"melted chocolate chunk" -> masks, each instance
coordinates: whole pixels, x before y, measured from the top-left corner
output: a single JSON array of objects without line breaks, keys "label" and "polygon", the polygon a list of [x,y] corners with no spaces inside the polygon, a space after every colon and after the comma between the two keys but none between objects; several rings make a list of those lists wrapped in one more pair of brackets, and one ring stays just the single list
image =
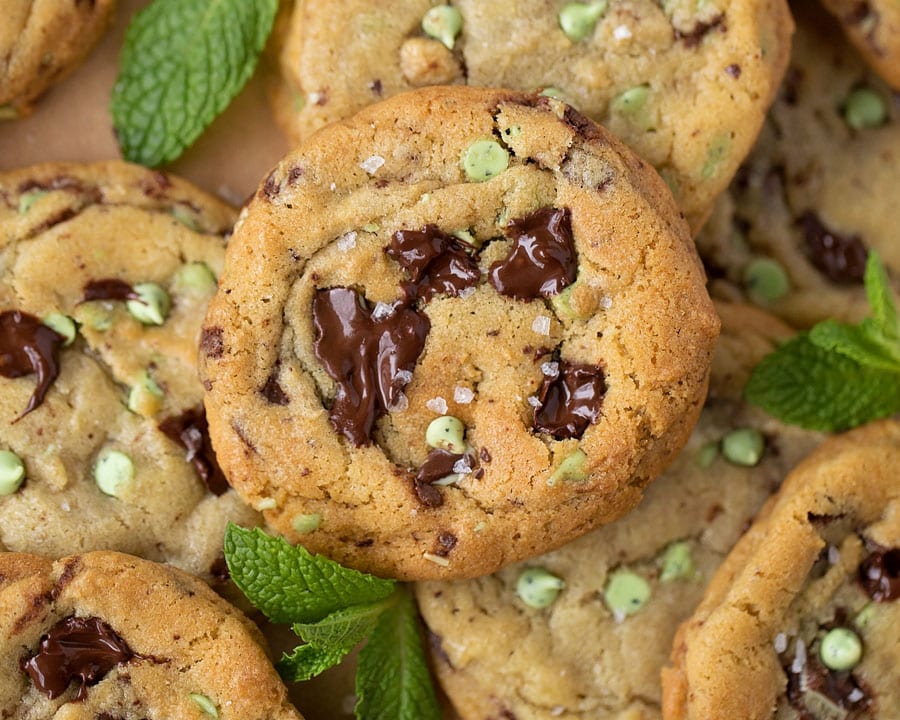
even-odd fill
[{"label": "melted chocolate chunk", "polygon": [[813,211],[806,211],[800,219],[802,225],[811,261],[816,268],[834,282],[842,284],[855,284],[863,281],[868,252],[859,235],[843,236],[832,231],[823,224],[819,216]]},{"label": "melted chocolate chunk", "polygon": [[599,415],[606,387],[602,370],[598,366],[576,364],[560,361],[558,375],[552,378],[545,376],[538,396],[539,404],[535,407],[533,426],[536,431],[545,432],[558,439],[580,438],[586,429]]},{"label": "melted chocolate chunk", "polygon": [[789,667],[785,668],[788,681],[787,688],[787,700],[798,712],[799,720],[817,720],[817,715],[811,710],[823,701],[816,703],[808,702],[808,695],[812,694],[821,696],[840,708],[848,711],[847,720],[861,717],[873,708],[874,703],[871,693],[865,684],[849,672],[839,672],[830,670],[818,661],[814,649],[807,658],[801,671],[796,673]]},{"label": "melted chocolate chunk", "polygon": [[571,214],[568,208],[559,209],[548,207],[539,210],[525,217],[513,220],[509,224],[507,233],[515,242],[506,258],[492,265],[489,272],[489,281],[500,294],[524,300],[556,295],[575,280],[577,269],[576,257],[571,227]]},{"label": "melted chocolate chunk", "polygon": [[719,26],[724,22],[724,15],[720,14],[707,22],[699,22],[689,31],[685,32],[675,29],[674,33],[676,41],[682,41],[687,48],[694,48],[698,46],[703,39],[710,31]]},{"label": "melted chocolate chunk", "polygon": [[426,507],[440,507],[443,503],[443,496],[439,488],[432,485],[415,480],[414,485],[415,494],[420,502]]},{"label": "melted chocolate chunk", "polygon": [[431,450],[425,461],[416,473],[416,481],[420,483],[430,484],[437,480],[444,478],[454,473],[453,468],[456,462],[465,456],[461,454],[456,454],[440,448],[436,448]]},{"label": "melted chocolate chunk", "polygon": [[80,683],[76,700],[82,700],[86,696],[87,686],[96,684],[114,667],[131,659],[135,655],[122,638],[117,635],[106,623],[95,617],[82,618],[73,616],[58,622],[41,640],[39,650],[33,657],[22,662],[22,668],[29,676],[37,689],[52,700],[64,692],[72,681]]},{"label": "melted chocolate chunk", "polygon": [[59,374],[59,351],[65,341],[63,336],[41,323],[39,319],[27,313],[14,310],[8,310],[0,313],[0,376],[12,379],[29,375],[33,373],[37,375],[37,383],[26,407],[16,420],[20,419],[42,404],[48,390]]},{"label": "melted chocolate chunk", "polygon": [[384,251],[409,273],[412,282],[403,284],[407,298],[428,301],[437,294],[458,296],[463,289],[476,286],[481,274],[476,262],[466,251],[464,243],[456,238],[442,231],[436,225],[428,224],[421,230],[401,230],[394,233],[390,244]]},{"label": "melted chocolate chunk", "polygon": [[168,418],[157,425],[162,433],[187,450],[185,459],[192,464],[210,492],[218,496],[223,494],[228,490],[229,486],[224,474],[218,464],[209,438],[208,425],[204,408],[198,407],[184,411],[181,415]]},{"label": "melted chocolate chunk", "polygon": [[124,281],[116,279],[91,280],[83,287],[83,293],[82,302],[86,302],[100,300],[135,300],[140,299],[133,286]]},{"label": "melted chocolate chunk", "polygon": [[339,287],[316,291],[312,308],[315,331],[314,352],[328,374],[337,384],[337,392],[330,411],[330,420],[335,428],[356,446],[369,445],[375,420],[396,404],[423,349],[430,327],[429,319],[403,303],[395,303],[388,315],[376,318],[364,304],[363,298],[353,289]]},{"label": "melted chocolate chunk", "polygon": [[891,549],[884,548],[873,543],[868,543],[871,551],[859,566],[858,573],[859,580],[868,595],[876,602],[887,602],[896,600],[900,595],[900,549],[895,548]]}]

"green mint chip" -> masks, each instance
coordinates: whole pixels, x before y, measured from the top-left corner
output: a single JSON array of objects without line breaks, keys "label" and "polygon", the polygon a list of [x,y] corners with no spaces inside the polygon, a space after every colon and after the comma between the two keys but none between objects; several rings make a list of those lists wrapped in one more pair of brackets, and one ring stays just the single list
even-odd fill
[{"label": "green mint chip", "polygon": [[301,546],[292,546],[283,539],[270,537],[257,528],[250,531],[230,523],[225,534],[225,557],[232,579],[249,600],[271,620],[277,623],[316,623],[332,613],[351,606],[377,602],[386,598],[394,591],[395,581],[381,579],[344,567],[322,556],[313,555]]},{"label": "green mint chip", "polygon": [[118,78],[112,92],[111,109],[114,126],[123,155],[128,160],[152,167],[175,160],[230,103],[251,76],[272,27],[279,0],[156,0],[135,16],[126,33]]},{"label": "green mint chip", "polygon": [[431,681],[423,648],[416,607],[408,591],[401,588],[394,603],[384,610],[368,641],[360,652],[356,680],[356,692],[359,699],[355,709],[356,717],[362,720],[440,720],[441,712]]}]

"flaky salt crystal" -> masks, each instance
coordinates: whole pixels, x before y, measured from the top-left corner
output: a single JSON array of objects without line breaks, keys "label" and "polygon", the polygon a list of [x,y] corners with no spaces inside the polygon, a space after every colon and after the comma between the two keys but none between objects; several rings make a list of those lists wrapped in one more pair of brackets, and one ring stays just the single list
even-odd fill
[{"label": "flaky salt crystal", "polygon": [[554,377],[558,376],[559,372],[559,364],[556,362],[546,362],[541,364],[541,370],[542,374],[548,377]]},{"label": "flaky salt crystal", "polygon": [[355,231],[350,231],[338,238],[337,243],[338,250],[342,252],[348,251],[356,246],[357,232]]},{"label": "flaky salt crystal", "polygon": [[454,389],[454,393],[453,398],[456,403],[461,404],[470,404],[474,398],[474,392],[469,388],[461,386],[456,386]]},{"label": "flaky salt crystal", "polygon": [[532,330],[537,333],[545,336],[550,334],[551,320],[549,316],[539,315],[535,317],[535,318],[532,324]]},{"label": "flaky salt crystal", "polygon": [[361,163],[360,162],[360,167],[370,175],[374,175],[376,171],[385,164],[385,159],[378,155],[372,155]]},{"label": "flaky salt crystal", "polygon": [[614,28],[613,35],[616,40],[622,40],[627,39],[632,37],[632,33],[630,29],[625,25],[621,25]]},{"label": "flaky salt crystal", "polygon": [[438,414],[443,415],[447,413],[448,407],[446,400],[441,395],[428,400],[425,404],[426,408]]}]

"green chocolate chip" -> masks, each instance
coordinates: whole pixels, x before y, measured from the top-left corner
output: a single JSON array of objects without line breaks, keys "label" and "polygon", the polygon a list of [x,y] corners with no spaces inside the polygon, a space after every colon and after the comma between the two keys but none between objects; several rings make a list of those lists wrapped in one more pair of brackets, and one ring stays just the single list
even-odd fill
[{"label": "green chocolate chip", "polygon": [[134,466],[130,457],[124,453],[114,450],[105,450],[99,456],[93,472],[95,481],[99,488],[104,494],[114,497],[119,497],[122,490],[134,479]]},{"label": "green chocolate chip", "polygon": [[295,517],[292,522],[292,527],[297,533],[304,534],[315,531],[320,526],[321,520],[321,513],[312,513],[310,514],[302,514]]},{"label": "green chocolate chip", "polygon": [[648,582],[642,577],[633,572],[626,570],[616,570],[610,577],[604,591],[604,600],[617,619],[620,620],[639,611],[651,596],[651,590]]},{"label": "green chocolate chip", "polygon": [[129,410],[143,417],[152,417],[161,409],[164,392],[146,370],[132,386],[129,392],[127,406]]},{"label": "green chocolate chip", "polygon": [[718,456],[720,448],[718,441],[710,441],[701,447],[697,452],[695,457],[695,461],[698,466],[703,469],[709,468]]},{"label": "green chocolate chip", "polygon": [[25,474],[25,467],[23,462],[19,456],[8,450],[0,450],[0,495],[10,495],[16,492],[23,482]]},{"label": "green chocolate chip", "polygon": [[694,572],[694,565],[689,542],[681,541],[670,544],[663,553],[661,559],[662,568],[659,579],[663,582],[691,578]]},{"label": "green chocolate chip", "polygon": [[853,619],[853,624],[860,629],[864,629],[871,621],[873,616],[877,611],[875,603],[869,603],[859,611]]},{"label": "green chocolate chip", "polygon": [[191,211],[184,207],[176,204],[171,211],[172,216],[179,222],[194,231],[198,231],[198,226],[195,217]]},{"label": "green chocolate chip", "polygon": [[64,338],[63,346],[68,347],[73,343],[77,334],[77,327],[75,322],[72,318],[60,313],[51,313],[42,318],[42,323],[56,332]]},{"label": "green chocolate chip", "polygon": [[453,232],[452,235],[466,243],[466,244],[476,248],[480,247],[480,244],[470,230],[466,229],[461,229]]},{"label": "green chocolate chip", "polygon": [[139,298],[126,301],[126,307],[129,313],[142,323],[148,325],[163,325],[171,307],[171,300],[167,292],[160,286],[154,283],[141,283],[133,287]]},{"label": "green chocolate chip", "polygon": [[761,461],[765,448],[765,439],[760,431],[749,428],[743,428],[729,432],[722,440],[721,444],[723,456],[731,463],[747,467],[755,466]]},{"label": "green chocolate chip", "polygon": [[568,102],[567,98],[562,90],[556,87],[545,87],[540,93],[541,96],[550,97],[559,100],[563,102]]},{"label": "green chocolate chip", "polygon": [[592,33],[597,22],[604,14],[607,8],[607,0],[600,0],[599,2],[585,3],[578,2],[568,3],[561,8],[558,17],[560,26],[565,35],[573,42],[579,42]]},{"label": "green chocolate chip", "polygon": [[458,418],[451,416],[441,416],[431,421],[426,430],[425,441],[430,447],[443,449],[456,454],[463,454],[466,450],[466,444],[464,440],[465,426]]},{"label": "green chocolate chip", "polygon": [[198,693],[190,693],[189,696],[192,701],[206,714],[214,718],[218,718],[219,716],[218,710],[215,704],[208,696]]},{"label": "green chocolate chip", "polygon": [[32,190],[34,191],[27,192],[20,196],[18,207],[18,214],[26,214],[34,204],[36,202],[43,196],[47,195],[47,191],[41,190]]},{"label": "green chocolate chip", "polygon": [[743,272],[743,283],[751,300],[757,304],[764,305],[775,301],[786,295],[790,288],[790,282],[785,268],[778,262],[769,258],[756,258],[746,265]]},{"label": "green chocolate chip", "polygon": [[516,590],[518,596],[528,606],[534,608],[546,608],[552,604],[565,584],[563,580],[544,569],[535,567],[527,569],[521,573],[517,581]]},{"label": "green chocolate chip", "polygon": [[463,168],[468,179],[475,182],[481,182],[500,174],[507,169],[509,160],[508,152],[498,143],[492,140],[479,140],[472,144],[465,152],[462,162]]},{"label": "green chocolate chip", "polygon": [[452,51],[457,37],[461,32],[463,19],[459,10],[449,5],[441,5],[430,8],[425,14],[422,21],[422,28],[426,35],[438,40]]},{"label": "green chocolate chip", "polygon": [[184,265],[178,270],[173,278],[173,289],[175,293],[206,295],[214,293],[217,287],[217,281],[215,275],[206,263],[200,262],[191,262]]},{"label": "green chocolate chip", "polygon": [[588,477],[585,466],[587,456],[581,449],[577,449],[565,458],[551,475],[547,481],[548,486],[555,486],[557,483],[565,481],[576,482],[584,481]]},{"label": "green chocolate chip", "polygon": [[854,89],[847,98],[843,110],[844,119],[851,128],[859,130],[880,126],[886,121],[888,112],[884,98],[876,91],[866,87]]},{"label": "green chocolate chip", "polygon": [[380,229],[380,224],[373,222],[363,225],[362,229],[366,232],[371,233],[377,233]]},{"label": "green chocolate chip", "polygon": [[611,106],[613,111],[619,114],[626,115],[632,115],[641,111],[645,106],[650,94],[650,89],[649,85],[640,85],[631,88],[618,95],[612,102]]},{"label": "green chocolate chip", "polygon": [[859,636],[850,629],[837,627],[829,631],[822,639],[819,652],[823,664],[831,670],[840,671],[850,670],[858,664],[862,656],[863,647]]},{"label": "green chocolate chip", "polygon": [[718,173],[722,162],[729,154],[731,143],[729,137],[720,137],[711,144],[708,150],[705,162],[700,174],[704,180],[710,179]]}]

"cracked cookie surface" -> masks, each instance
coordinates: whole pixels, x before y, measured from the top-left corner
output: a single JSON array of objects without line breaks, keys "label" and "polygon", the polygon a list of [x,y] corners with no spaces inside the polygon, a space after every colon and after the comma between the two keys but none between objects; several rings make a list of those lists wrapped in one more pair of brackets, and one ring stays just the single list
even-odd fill
[{"label": "cracked cookie surface", "polygon": [[[614,0],[584,4],[537,0],[511,4],[498,0],[459,0],[444,6],[429,0],[361,2],[296,2],[291,17],[285,20],[279,60],[282,83],[275,95],[276,115],[295,142],[308,136],[314,129],[348,116],[374,101],[425,85],[462,84],[554,93],[609,129],[663,174],[695,232],[752,145],[787,63],[792,22],[786,3],[781,0],[695,2],[643,0]],[[437,18],[423,21],[426,14],[438,12]]]},{"label": "cracked cookie surface", "polygon": [[883,420],[828,440],[793,471],[717,572],[695,614],[679,628],[672,652],[672,665],[663,676],[666,719],[722,717],[763,718],[839,717],[857,720],[897,718],[900,701],[895,672],[900,660],[900,603],[900,485],[895,474],[900,458],[900,422]]},{"label": "cracked cookie surface", "polygon": [[895,281],[900,270],[900,249],[893,220],[900,182],[900,109],[891,90],[869,70],[842,36],[838,27],[815,2],[805,1],[793,4],[797,25],[791,63],[779,95],[771,109],[758,142],[734,182],[717,203],[712,217],[696,240],[712,281],[711,292],[719,297],[747,297],[795,325],[805,327],[829,317],[856,322],[869,311],[862,280],[868,250],[877,250]]},{"label": "cracked cookie surface", "polygon": [[89,2],[60,2],[56,0],[33,0],[29,2],[18,0],[0,0],[0,15],[3,19],[0,29],[0,120],[28,113],[32,102],[52,84],[58,81],[79,65],[98,41],[112,20],[116,0],[93,0]]},{"label": "cracked cookie surface", "polygon": [[263,637],[255,625],[196,578],[174,568],[114,552],[101,551],[65,557],[57,561],[26,553],[0,553],[0,683],[0,716],[38,720],[53,718],[195,718],[301,720],[300,714],[288,703],[286,690],[266,654]]},{"label": "cracked cookie surface", "polygon": [[[448,696],[464,720],[513,717],[524,720],[627,718],[631,720],[648,720],[661,718],[660,672],[666,663],[677,624],[690,616],[702,596],[705,586],[749,522],[793,465],[821,439],[821,435],[786,426],[741,401],[741,390],[753,366],[780,341],[792,336],[791,330],[771,316],[748,306],[717,303],[723,326],[713,363],[709,397],[687,446],[669,468],[648,489],[642,503],[628,515],[557,550],[485,577],[463,582],[432,582],[416,584],[417,598],[430,635],[434,668]],[[545,607],[533,607],[529,595],[516,592],[521,580],[536,569],[546,571],[564,583],[555,599]],[[765,438],[758,457],[744,458],[732,452],[730,438],[749,431]]]},{"label": "cracked cookie surface", "polygon": [[554,547],[627,511],[686,439],[703,399],[718,320],[703,287],[703,277],[687,229],[658,176],[610,135],[557,100],[509,92],[467,88],[435,88],[398,96],[320,132],[278,165],[242,216],[228,250],[226,270],[202,331],[201,360],[211,432],[220,461],[233,485],[288,539],[375,574],[406,578],[475,576]]},{"label": "cracked cookie surface", "polygon": [[[253,525],[260,520],[227,485],[214,460],[206,434],[196,356],[201,323],[224,259],[225,242],[236,213],[231,208],[177,178],[123,163],[46,164],[0,174],[0,446],[4,469],[0,500],[0,549],[39,553],[54,557],[96,549],[117,550],[169,562],[211,581],[222,573],[222,540],[228,519]],[[157,288],[141,299],[134,296],[147,287]]]}]

